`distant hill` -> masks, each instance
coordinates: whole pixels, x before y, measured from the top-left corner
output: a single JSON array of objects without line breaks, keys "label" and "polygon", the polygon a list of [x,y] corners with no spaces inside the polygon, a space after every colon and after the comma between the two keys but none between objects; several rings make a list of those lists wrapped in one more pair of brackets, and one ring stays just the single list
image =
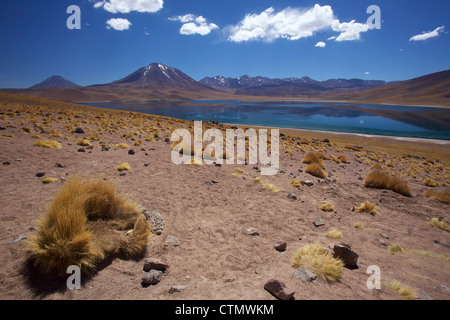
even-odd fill
[{"label": "distant hill", "polygon": [[336,98],[344,100],[365,101],[376,103],[406,104],[413,105],[433,105],[450,106],[450,70],[447,70],[395,83],[374,89],[346,94],[337,95]]},{"label": "distant hill", "polygon": [[45,80],[29,88],[32,89],[53,88],[65,88],[74,87],[78,87],[80,86],[68,80],[61,76],[57,75],[52,75],[54,76],[51,76]]},{"label": "distant hill", "polygon": [[280,96],[288,96],[292,97],[308,95],[313,95],[334,94],[338,92],[350,92],[371,89],[389,84],[385,81],[373,80],[349,79],[331,79],[324,81],[317,81],[308,77],[294,78],[270,78],[258,76],[252,77],[246,75],[236,78],[229,78],[221,76],[203,78],[199,82],[210,87],[223,90],[231,90],[235,93],[240,95],[263,96],[269,96],[273,97]]}]

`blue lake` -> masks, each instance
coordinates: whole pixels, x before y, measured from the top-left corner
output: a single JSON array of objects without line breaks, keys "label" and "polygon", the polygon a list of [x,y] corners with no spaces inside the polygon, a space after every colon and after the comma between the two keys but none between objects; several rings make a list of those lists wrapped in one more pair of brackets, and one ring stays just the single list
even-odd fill
[{"label": "blue lake", "polygon": [[409,137],[428,138],[450,140],[450,109],[441,108],[354,104],[344,103],[285,101],[249,101],[219,100],[196,100],[192,101],[168,102],[117,102],[89,103],[93,106],[159,115],[189,120],[216,121],[223,123],[274,127],[315,130]]}]

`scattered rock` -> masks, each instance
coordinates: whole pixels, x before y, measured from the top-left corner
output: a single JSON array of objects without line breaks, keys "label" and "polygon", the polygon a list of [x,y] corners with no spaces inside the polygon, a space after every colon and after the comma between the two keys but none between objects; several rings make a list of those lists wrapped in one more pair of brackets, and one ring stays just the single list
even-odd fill
[{"label": "scattered rock", "polygon": [[156,284],[160,282],[162,277],[162,271],[151,269],[153,270],[151,270],[142,276],[142,284],[145,286],[152,285]]},{"label": "scattered rock", "polygon": [[85,152],[85,149],[84,148],[80,148],[76,151],[81,152]]},{"label": "scattered rock", "polygon": [[61,168],[65,168],[65,165],[58,162],[55,164],[55,167]]},{"label": "scattered rock", "polygon": [[83,134],[85,133],[83,129],[79,127],[77,127],[74,132],[74,133]]},{"label": "scattered rock", "polygon": [[313,222],[314,226],[317,227],[325,225],[325,224],[320,217],[316,217]]},{"label": "scattered rock", "polygon": [[8,161],[6,161],[1,164],[5,165],[9,165],[12,164]]},{"label": "scattered rock", "polygon": [[177,237],[170,235],[168,235],[165,240],[165,245],[179,246],[180,245],[180,241]]},{"label": "scattered rock", "polygon": [[110,147],[108,146],[102,146],[101,152],[102,151],[109,151]]},{"label": "scattered rock", "polygon": [[270,279],[265,283],[264,288],[266,290],[272,294],[275,297],[280,300],[293,300],[295,291],[288,290],[283,282],[280,281],[275,279]]},{"label": "scattered rock", "polygon": [[8,244],[14,244],[22,240],[27,239],[27,236],[23,234],[20,234],[17,239],[9,241]]},{"label": "scattered rock", "polygon": [[4,126],[0,126],[0,130],[6,130],[6,127]]},{"label": "scattered rock", "polygon": [[18,158],[14,161],[21,162],[23,161],[23,158]]},{"label": "scattered rock", "polygon": [[422,290],[418,290],[417,293],[418,296],[420,300],[433,300],[427,293]]},{"label": "scattered rock", "polygon": [[44,171],[39,171],[36,173],[36,177],[42,177],[47,173]]},{"label": "scattered rock", "polygon": [[125,172],[121,172],[120,175],[121,176],[125,176],[127,174]]},{"label": "scattered rock", "polygon": [[285,242],[277,242],[274,246],[276,250],[281,252],[286,250],[287,246],[287,243]]},{"label": "scattered rock", "polygon": [[380,244],[384,246],[385,247],[389,246],[388,245],[383,239],[380,239]]},{"label": "scattered rock", "polygon": [[381,231],[380,236],[386,239],[389,239],[389,236],[386,234],[382,232]]},{"label": "scattered rock", "polygon": [[306,181],[301,181],[302,184],[308,186],[312,186],[315,184],[313,182],[309,180],[304,180]]},{"label": "scattered rock", "polygon": [[292,178],[296,178],[296,175],[293,173],[289,173],[289,176]]},{"label": "scattered rock", "polygon": [[298,199],[295,193],[292,192],[288,194],[287,197],[288,198],[293,200],[297,200]]},{"label": "scattered rock", "polygon": [[134,155],[135,153],[136,152],[132,149],[131,148],[128,152],[129,155]]},{"label": "scattered rock", "polygon": [[259,234],[258,230],[256,228],[252,227],[251,227],[247,229],[246,230],[247,235],[254,236],[258,236]]},{"label": "scattered rock", "polygon": [[166,137],[164,140],[164,142],[169,143],[171,142],[169,137]]},{"label": "scattered rock", "polygon": [[293,274],[296,278],[303,280],[306,282],[310,282],[314,281],[317,277],[316,274],[305,268],[299,268],[301,269],[297,269]]},{"label": "scattered rock", "polygon": [[357,265],[357,261],[359,256],[353,251],[351,249],[350,245],[342,243],[336,243],[333,248],[335,257],[341,259],[346,265],[346,266],[354,268],[358,267]]},{"label": "scattered rock", "polygon": [[171,294],[180,292],[186,289],[186,286],[181,286],[181,285],[179,286],[171,286],[169,290],[170,295]]},{"label": "scattered rock", "polygon": [[147,221],[150,225],[150,230],[151,230],[153,234],[159,235],[162,233],[164,224],[162,216],[160,215],[158,211],[149,212],[144,207],[143,209],[143,214],[147,217]]},{"label": "scattered rock", "polygon": [[150,165],[148,163],[144,163],[144,166],[147,167]]},{"label": "scattered rock", "polygon": [[168,266],[167,264],[155,258],[145,259],[143,270],[147,272],[153,269],[156,270],[158,270],[164,272],[167,270]]},{"label": "scattered rock", "polygon": [[443,292],[447,294],[450,294],[450,288],[447,287],[447,286],[440,284],[439,284],[434,287],[434,290]]},{"label": "scattered rock", "polygon": [[211,183],[216,184],[220,182],[216,180],[212,180]]}]

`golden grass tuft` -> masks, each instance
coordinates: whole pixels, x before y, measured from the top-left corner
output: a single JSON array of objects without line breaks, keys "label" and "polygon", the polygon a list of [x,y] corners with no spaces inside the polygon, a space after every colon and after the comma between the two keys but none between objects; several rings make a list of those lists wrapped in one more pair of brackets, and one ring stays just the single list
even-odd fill
[{"label": "golden grass tuft", "polygon": [[450,204],[450,192],[448,191],[446,191],[438,192],[434,190],[425,190],[424,193],[425,196],[432,199],[441,201],[442,202],[448,204]]},{"label": "golden grass tuft", "polygon": [[344,155],[341,155],[336,158],[342,163],[347,164],[349,163],[349,162],[348,158]]},{"label": "golden grass tuft", "polygon": [[131,169],[131,167],[128,162],[124,162],[126,163],[123,163],[117,166],[116,169],[119,171],[130,171]]},{"label": "golden grass tuft", "polygon": [[50,178],[43,178],[42,181],[44,184],[54,183],[52,182],[58,182],[62,180],[58,178],[54,178],[48,177]]},{"label": "golden grass tuft", "polygon": [[308,152],[304,157],[303,156],[302,163],[309,164],[316,163],[322,166],[324,165],[323,158],[325,157],[322,153],[318,152],[310,151],[312,152]]},{"label": "golden grass tuft", "polygon": [[366,178],[364,182],[364,186],[371,188],[388,189],[400,194],[404,196],[410,197],[412,196],[411,191],[407,184],[405,183],[397,177],[393,176],[390,176],[383,171],[375,170],[371,172]]},{"label": "golden grass tuft", "polygon": [[318,243],[314,244],[308,244],[302,247],[295,252],[293,257],[292,264],[292,268],[297,269],[303,267],[310,269],[315,273],[325,279],[331,281],[336,281],[341,277],[344,264],[340,259],[335,258],[331,252],[324,249],[322,245]]},{"label": "golden grass tuft", "polygon": [[310,174],[316,177],[323,178],[327,178],[328,176],[328,174],[323,170],[321,165],[317,163],[310,163],[312,164],[308,164],[305,169],[305,172]]},{"label": "golden grass tuft", "polygon": [[335,210],[333,204],[329,202],[325,201],[321,201],[323,202],[320,202],[320,210],[327,212],[331,212]]},{"label": "golden grass tuft", "polygon": [[355,209],[359,212],[368,213],[372,215],[375,215],[377,210],[376,204],[371,202],[367,200],[359,206],[355,207]]},{"label": "golden grass tuft", "polygon": [[400,247],[402,246],[398,243],[395,243],[395,244],[388,246],[388,250],[391,254],[404,253],[405,249],[406,248]]},{"label": "golden grass tuft", "polygon": [[119,143],[121,144],[116,144],[112,145],[113,148],[122,149],[129,149],[129,145],[125,143]]},{"label": "golden grass tuft", "polygon": [[58,142],[54,140],[38,140],[33,144],[34,146],[43,147],[54,149],[58,149],[62,148],[61,144]]},{"label": "golden grass tuft", "polygon": [[90,142],[88,140],[84,139],[78,139],[77,144],[77,145],[84,146],[91,146]]},{"label": "golden grass tuft", "polygon": [[357,222],[353,224],[353,227],[357,229],[363,229],[364,227],[363,223],[361,222]]},{"label": "golden grass tuft", "polygon": [[276,193],[280,191],[277,187],[270,183],[267,183],[263,184],[263,187],[266,189],[271,190],[271,191]]},{"label": "golden grass tuft", "polygon": [[428,178],[423,181],[426,186],[431,187],[437,187],[438,185],[438,183],[436,181],[429,178]]},{"label": "golden grass tuft", "polygon": [[303,186],[301,182],[295,179],[292,179],[290,183],[290,185],[292,185],[294,187],[301,188]]},{"label": "golden grass tuft", "polygon": [[79,178],[72,178],[60,190],[44,215],[38,222],[37,234],[27,241],[29,258],[40,271],[46,273],[55,273],[61,276],[65,275],[67,267],[71,265],[78,265],[82,271],[87,273],[92,272],[101,261],[108,257],[120,254],[132,257],[141,254],[145,248],[150,234],[150,230],[139,206],[127,197],[116,192],[115,186],[101,179],[84,181]]},{"label": "golden grass tuft", "polygon": [[448,232],[450,232],[450,225],[444,221],[439,219],[440,218],[434,217],[428,221],[428,225],[434,227],[436,227],[440,229],[444,230]]},{"label": "golden grass tuft", "polygon": [[392,290],[400,296],[398,297],[402,300],[414,300],[416,295],[415,291],[411,288],[402,284],[398,281],[397,280],[393,280],[393,281],[385,283],[385,287],[390,289]]},{"label": "golden grass tuft", "polygon": [[341,231],[334,229],[333,230],[329,230],[325,235],[327,238],[334,239],[341,239],[343,235]]}]

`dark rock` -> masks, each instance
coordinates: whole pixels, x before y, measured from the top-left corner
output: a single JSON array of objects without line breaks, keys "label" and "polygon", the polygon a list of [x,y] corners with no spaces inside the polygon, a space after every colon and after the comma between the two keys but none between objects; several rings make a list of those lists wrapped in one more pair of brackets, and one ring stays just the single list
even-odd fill
[{"label": "dark rock", "polygon": [[6,130],[6,127],[4,126],[0,126],[0,130]]},{"label": "dark rock", "polygon": [[85,149],[84,148],[80,148],[76,151],[79,152],[85,152]]},{"label": "dark rock", "polygon": [[74,133],[83,134],[85,133],[83,129],[79,127],[77,127],[74,132]]},{"label": "dark rock", "polygon": [[181,286],[181,285],[179,286],[171,286],[169,290],[170,295],[171,294],[180,292],[186,289],[186,286]]},{"label": "dark rock", "polygon": [[251,227],[247,229],[246,230],[247,235],[256,236],[260,235],[259,234],[258,230],[256,228],[252,227]]},{"label": "dark rock", "polygon": [[216,184],[220,182],[216,180],[212,180],[211,183]]},{"label": "dark rock", "polygon": [[389,239],[389,236],[386,234],[382,232],[381,231],[380,236],[386,239]]},{"label": "dark rock", "polygon": [[312,186],[315,184],[313,182],[309,180],[304,180],[306,181],[301,181],[302,184],[308,186]]},{"label": "dark rock", "polygon": [[155,258],[145,259],[143,270],[147,272],[153,269],[156,270],[158,270],[164,272],[167,270],[168,266],[168,265]]},{"label": "dark rock", "polygon": [[325,224],[320,217],[316,217],[313,222],[314,226],[317,227],[325,225]]},{"label": "dark rock", "polygon": [[128,152],[129,155],[134,155],[135,153],[136,152],[132,149],[131,148]]},{"label": "dark rock", "polygon": [[44,171],[40,171],[36,173],[36,177],[42,177],[47,173]]},{"label": "dark rock", "polygon": [[321,142],[328,143],[330,142],[329,139],[325,138],[326,139],[322,139]]},{"label": "dark rock", "polygon": [[8,161],[6,161],[1,164],[5,165],[9,165],[12,164]]},{"label": "dark rock", "polygon": [[316,274],[305,268],[299,268],[301,269],[297,269],[293,274],[296,278],[303,280],[307,282],[311,282],[317,278]]},{"label": "dark rock", "polygon": [[295,193],[292,192],[288,194],[287,197],[288,198],[293,200],[297,200],[298,199]]},{"label": "dark rock", "polygon": [[274,246],[276,250],[281,252],[286,250],[287,246],[287,243],[285,242],[277,242]]},{"label": "dark rock", "polygon": [[168,137],[167,136],[164,140],[164,142],[169,143],[170,143],[170,138]]},{"label": "dark rock", "polygon": [[266,290],[279,300],[293,300],[294,298],[295,291],[288,290],[283,282],[280,281],[275,279],[270,279],[265,283],[264,288]]},{"label": "dark rock", "polygon": [[109,151],[110,147],[108,146],[102,146],[101,152],[102,151]]},{"label": "dark rock", "polygon": [[65,168],[65,165],[58,162],[55,164],[55,167],[61,168]]},{"label": "dark rock", "polygon": [[357,266],[357,261],[359,256],[353,251],[351,249],[350,245],[342,243],[336,243],[333,248],[334,252],[334,257],[341,259],[344,262],[347,267],[356,268]]},{"label": "dark rock", "polygon": [[147,167],[150,165],[148,163],[144,163],[144,166]]},{"label": "dark rock", "polygon": [[156,270],[151,270],[145,274],[142,278],[142,284],[145,286],[152,285],[156,284],[160,282],[162,277],[162,271]]}]

